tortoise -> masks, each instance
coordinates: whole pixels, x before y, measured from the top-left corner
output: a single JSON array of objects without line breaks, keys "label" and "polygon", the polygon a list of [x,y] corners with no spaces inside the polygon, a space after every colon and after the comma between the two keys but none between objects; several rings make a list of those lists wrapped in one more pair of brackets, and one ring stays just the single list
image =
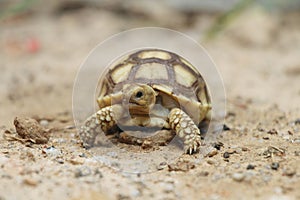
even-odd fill
[{"label": "tortoise", "polygon": [[209,92],[203,78],[196,68],[190,64],[187,60],[176,54],[162,49],[151,49],[149,48],[136,51],[129,55],[122,58],[119,62],[108,69],[106,73],[99,82],[100,88],[100,93],[97,99],[99,110],[88,118],[80,128],[79,133],[85,148],[89,148],[94,145],[96,136],[102,131],[107,134],[116,130],[114,127],[119,126],[123,129],[130,128],[133,130],[140,128],[156,128],[169,130],[174,132],[183,140],[185,153],[191,154],[197,152],[201,144],[200,130],[199,127],[200,122],[210,118],[211,102]]}]

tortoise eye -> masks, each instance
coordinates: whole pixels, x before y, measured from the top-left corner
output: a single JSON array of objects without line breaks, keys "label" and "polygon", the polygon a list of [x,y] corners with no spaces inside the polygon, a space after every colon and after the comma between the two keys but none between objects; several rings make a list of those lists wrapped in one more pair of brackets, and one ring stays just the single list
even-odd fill
[{"label": "tortoise eye", "polygon": [[143,92],[139,91],[136,93],[136,98],[141,98],[143,96]]}]

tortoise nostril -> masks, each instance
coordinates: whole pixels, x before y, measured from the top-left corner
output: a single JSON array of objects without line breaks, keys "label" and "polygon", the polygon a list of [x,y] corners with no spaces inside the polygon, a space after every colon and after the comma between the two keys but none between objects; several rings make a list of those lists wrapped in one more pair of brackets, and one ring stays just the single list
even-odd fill
[{"label": "tortoise nostril", "polygon": [[139,91],[136,93],[136,98],[141,98],[143,96],[143,92]]}]

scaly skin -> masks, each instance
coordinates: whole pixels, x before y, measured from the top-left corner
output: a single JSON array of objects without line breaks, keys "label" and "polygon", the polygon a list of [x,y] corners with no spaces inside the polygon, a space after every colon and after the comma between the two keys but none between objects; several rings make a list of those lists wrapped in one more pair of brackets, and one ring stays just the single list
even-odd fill
[{"label": "scaly skin", "polygon": [[95,141],[96,136],[102,131],[106,133],[115,125],[116,121],[113,112],[114,109],[112,105],[107,107],[103,108],[91,116],[85,121],[83,126],[80,129],[79,134],[83,142],[83,146],[86,148],[89,148],[93,146]]},{"label": "scaly skin", "polygon": [[191,118],[183,111],[178,108],[173,108],[169,114],[169,121],[171,128],[175,131],[178,136],[184,140],[184,151],[187,153],[191,154],[197,152],[201,143],[200,131]]}]

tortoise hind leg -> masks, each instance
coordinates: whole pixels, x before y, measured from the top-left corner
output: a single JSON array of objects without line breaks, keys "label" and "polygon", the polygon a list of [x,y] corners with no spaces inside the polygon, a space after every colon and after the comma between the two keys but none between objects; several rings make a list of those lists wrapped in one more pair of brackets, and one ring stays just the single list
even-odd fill
[{"label": "tortoise hind leg", "polygon": [[91,116],[85,121],[83,126],[80,127],[79,134],[83,143],[84,148],[89,148],[93,146],[97,135],[102,131],[106,133],[116,125],[116,114],[123,112],[119,109],[123,109],[118,105],[114,105],[112,106],[104,107]]},{"label": "tortoise hind leg", "polygon": [[178,136],[184,140],[184,150],[185,152],[190,154],[194,153],[198,150],[201,143],[200,131],[196,125],[193,121],[185,112],[178,108],[175,108],[170,111],[169,116],[169,123],[171,128],[175,131]]}]

